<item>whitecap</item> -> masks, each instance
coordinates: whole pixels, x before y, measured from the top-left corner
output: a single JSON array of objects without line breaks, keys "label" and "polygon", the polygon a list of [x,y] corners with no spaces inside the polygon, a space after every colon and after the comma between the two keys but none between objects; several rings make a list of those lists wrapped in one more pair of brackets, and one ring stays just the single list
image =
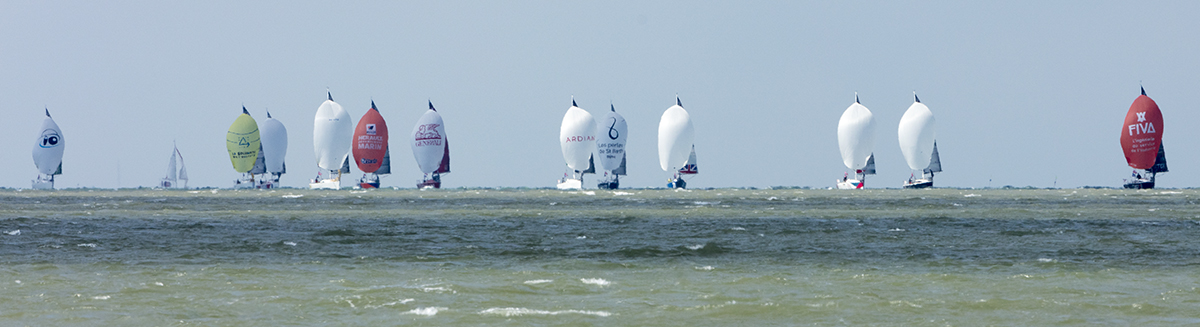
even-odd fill
[{"label": "whitecap", "polygon": [[111,298],[112,297],[108,295],[104,295],[102,296],[96,296],[92,297],[92,299],[97,300],[107,300]]},{"label": "whitecap", "polygon": [[698,245],[694,245],[684,246],[687,248],[691,250],[698,250],[703,248],[706,246],[703,244],[696,244]]},{"label": "whitecap", "polygon": [[491,308],[478,312],[482,315],[499,315],[507,317],[526,315],[548,315],[571,314],[578,314],[593,315],[601,317],[607,317],[613,314],[605,311],[575,310],[561,310],[557,311],[537,310],[525,308]]},{"label": "whitecap", "polygon": [[620,196],[621,195],[635,195],[635,193],[628,192],[614,191],[613,194],[614,195]]},{"label": "whitecap", "polygon": [[897,228],[887,230],[890,232],[902,232],[906,231],[905,229]]},{"label": "whitecap", "polygon": [[530,280],[522,282],[525,284],[532,285],[538,284],[549,283],[553,282],[553,280],[543,279],[539,279],[537,280]]},{"label": "whitecap", "polygon": [[588,237],[584,235],[580,235],[582,236],[577,236],[576,239],[585,239]]},{"label": "whitecap", "polygon": [[410,310],[401,314],[407,314],[427,316],[433,316],[437,314],[441,310],[446,310],[449,308],[443,307],[426,307],[422,308],[418,308]]},{"label": "whitecap", "polygon": [[706,271],[710,271],[714,269],[714,267],[712,266],[704,266],[702,267],[694,267],[694,269],[699,270]]},{"label": "whitecap", "polygon": [[17,230],[3,232],[6,234],[12,236],[20,235],[21,234],[21,230],[17,229]]},{"label": "whitecap", "polygon": [[591,284],[601,286],[607,286],[611,284],[611,282],[601,278],[584,278],[580,279],[580,281],[585,284]]},{"label": "whitecap", "polygon": [[746,231],[746,229],[741,227],[734,227],[732,228],[731,229],[731,230],[740,231]]},{"label": "whitecap", "polygon": [[1048,263],[1057,262],[1057,260],[1048,258],[1039,258],[1037,259],[1039,262]]},{"label": "whitecap", "polygon": [[77,244],[78,247],[86,247],[95,248],[97,245],[93,243],[83,243],[81,244]]},{"label": "whitecap", "polygon": [[979,194],[968,194],[964,195],[964,197],[978,197],[982,195]]},{"label": "whitecap", "polygon": [[595,192],[593,191],[585,191],[581,193],[584,193],[582,194],[589,195],[595,195]]},{"label": "whitecap", "polygon": [[694,204],[699,205],[708,205],[712,204],[711,202],[701,201],[695,201]]},{"label": "whitecap", "polygon": [[304,196],[303,194],[288,194],[280,196],[283,198],[290,198],[288,199],[295,198],[300,198]]},{"label": "whitecap", "polygon": [[287,241],[286,241],[281,244],[292,246],[296,246],[297,244],[298,243]]}]

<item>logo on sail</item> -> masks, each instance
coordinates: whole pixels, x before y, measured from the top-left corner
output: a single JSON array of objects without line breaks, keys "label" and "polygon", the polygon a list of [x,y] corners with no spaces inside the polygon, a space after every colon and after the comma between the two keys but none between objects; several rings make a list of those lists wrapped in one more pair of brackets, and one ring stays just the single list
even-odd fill
[{"label": "logo on sail", "polygon": [[246,137],[241,137],[238,142],[239,146],[244,147],[249,147],[250,145]]},{"label": "logo on sail", "polygon": [[441,139],[441,135],[437,132],[436,127],[441,126],[438,124],[426,124],[420,126],[415,134],[415,140],[419,141],[424,140]]},{"label": "logo on sail", "polygon": [[49,148],[57,146],[59,143],[61,138],[57,131],[50,129],[48,129],[42,132],[42,139],[39,145],[42,148]]},{"label": "logo on sail", "polygon": [[1136,113],[1138,122],[1142,122],[1146,121],[1146,120],[1145,116],[1146,112],[1138,112],[1140,113]]},{"label": "logo on sail", "polygon": [[608,132],[608,137],[609,135],[610,139],[615,140],[620,136],[619,132],[615,129],[615,125],[617,121],[617,120],[614,116]]},{"label": "logo on sail", "polygon": [[366,134],[369,135],[376,135],[377,131],[376,130],[376,124],[366,124]]}]

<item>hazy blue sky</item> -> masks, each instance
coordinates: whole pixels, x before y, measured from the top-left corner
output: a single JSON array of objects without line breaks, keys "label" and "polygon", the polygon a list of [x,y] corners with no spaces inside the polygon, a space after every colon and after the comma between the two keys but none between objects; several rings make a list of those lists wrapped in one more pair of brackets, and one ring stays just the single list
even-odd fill
[{"label": "hazy blue sky", "polygon": [[943,172],[935,179],[938,186],[974,187],[993,186],[1119,186],[1130,173],[1119,145],[1120,125],[1142,82],[1165,116],[1164,141],[1171,170],[1158,181],[1161,187],[1200,186],[1199,130],[1200,48],[1199,2],[917,2],[563,2],[310,2],[176,2],[0,1],[0,135],[0,186],[27,188],[37,173],[30,155],[45,106],[52,112],[68,143],[58,187],[117,187],[126,187],[155,185],[164,174],[173,139],[184,154],[193,186],[230,187],[237,176],[223,146],[226,130],[245,105],[257,120],[269,109],[290,131],[285,186],[304,186],[317,172],[312,145],[313,115],[329,89],[357,122],[373,98],[392,131],[393,175],[382,180],[385,186],[412,187],[420,176],[406,138],[431,99],[444,117],[451,146],[453,173],[444,178],[445,186],[553,186],[565,169],[558,142],[559,125],[573,95],[582,108],[600,117],[612,102],[629,123],[629,175],[622,187],[662,187],[669,174],[658,168],[656,142],[658,119],[678,94],[694,121],[701,174],[688,183],[692,187],[797,185],[828,187],[845,172],[836,141],[836,123],[857,92],[877,118],[876,156],[879,174],[867,180],[868,187],[897,187],[911,174],[897,146],[896,127],[915,90],[936,116]]}]

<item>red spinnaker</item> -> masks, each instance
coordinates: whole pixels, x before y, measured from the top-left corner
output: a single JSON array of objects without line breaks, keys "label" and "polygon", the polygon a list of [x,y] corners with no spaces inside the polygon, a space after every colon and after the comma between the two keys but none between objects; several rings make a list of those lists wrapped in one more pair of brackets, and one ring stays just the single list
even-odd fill
[{"label": "red spinnaker", "polygon": [[1122,128],[1120,141],[1129,166],[1135,169],[1150,169],[1155,163],[1158,151],[1162,140],[1163,126],[1163,118],[1158,106],[1152,99],[1145,95],[1144,92],[1134,101],[1126,115]]},{"label": "red spinnaker", "polygon": [[386,123],[372,102],[372,108],[366,111],[366,112],[359,121],[354,133],[352,151],[357,167],[365,173],[372,173],[379,169],[381,165],[388,148],[388,132]]}]

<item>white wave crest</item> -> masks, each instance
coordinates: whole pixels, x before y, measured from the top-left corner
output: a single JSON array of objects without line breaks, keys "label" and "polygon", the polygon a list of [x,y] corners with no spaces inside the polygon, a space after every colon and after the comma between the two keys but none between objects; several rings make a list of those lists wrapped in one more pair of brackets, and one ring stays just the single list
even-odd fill
[{"label": "white wave crest", "polygon": [[689,245],[685,247],[689,249],[692,250],[698,250],[703,248],[706,246],[703,244],[699,244],[695,245]]},{"label": "white wave crest", "polygon": [[607,317],[613,314],[609,312],[603,311],[577,310],[561,310],[557,311],[537,310],[525,308],[489,308],[478,313],[482,315],[500,315],[506,317],[529,315],[548,315],[571,314],[576,314],[593,315],[601,317]]},{"label": "white wave crest", "polygon": [[532,280],[524,281],[524,284],[533,285],[538,284],[549,283],[553,282],[553,280],[543,279],[540,279],[536,280]]},{"label": "white wave crest", "polygon": [[445,307],[426,307],[422,308],[418,308],[407,311],[401,314],[406,314],[428,316],[432,316],[436,315],[440,311],[449,309]]},{"label": "white wave crest", "polygon": [[21,230],[17,229],[17,230],[3,232],[6,234],[12,236],[16,236],[21,234]]},{"label": "white wave crest", "polygon": [[585,284],[589,284],[603,286],[607,286],[611,284],[611,282],[601,278],[581,278],[580,281]]}]

